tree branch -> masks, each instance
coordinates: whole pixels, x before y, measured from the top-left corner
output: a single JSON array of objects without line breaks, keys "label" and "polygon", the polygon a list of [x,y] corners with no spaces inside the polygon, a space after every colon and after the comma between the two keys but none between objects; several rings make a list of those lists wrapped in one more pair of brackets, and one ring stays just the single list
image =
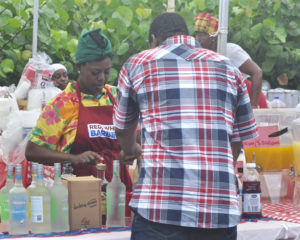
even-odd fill
[{"label": "tree branch", "polygon": [[[3,51],[4,48],[17,37],[17,35],[21,33],[25,28],[29,21],[32,21],[33,17],[31,13],[30,16],[30,17],[25,23],[14,35],[15,36],[11,36],[13,37],[7,41],[0,49],[0,52]],[[46,0],[40,7],[41,8],[46,4]]]},{"label": "tree branch", "polygon": [[19,29],[14,35],[14,36],[5,43],[4,44],[0,49],[0,52],[10,43],[18,36],[18,34],[22,32],[25,28],[29,21],[32,20],[32,17],[28,19],[22,27],[22,28]]}]

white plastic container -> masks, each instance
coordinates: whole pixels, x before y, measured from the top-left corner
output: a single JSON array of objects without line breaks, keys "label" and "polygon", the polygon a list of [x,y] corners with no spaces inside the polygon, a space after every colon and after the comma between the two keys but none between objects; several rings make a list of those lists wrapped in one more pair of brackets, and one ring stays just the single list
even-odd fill
[{"label": "white plastic container", "polygon": [[286,108],[286,104],[281,100],[280,101],[279,97],[274,97],[274,99],[272,100],[270,104],[271,106],[271,108]]}]

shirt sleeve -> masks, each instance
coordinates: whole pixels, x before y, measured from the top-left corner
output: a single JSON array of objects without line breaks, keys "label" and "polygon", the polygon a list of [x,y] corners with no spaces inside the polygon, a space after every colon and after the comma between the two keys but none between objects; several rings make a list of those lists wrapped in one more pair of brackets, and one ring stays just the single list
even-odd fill
[{"label": "shirt sleeve", "polygon": [[227,46],[227,52],[226,54],[227,56],[237,68],[238,68],[249,59],[251,59],[250,55],[241,47],[239,45],[232,43],[228,43]]},{"label": "shirt sleeve", "polygon": [[[32,130],[29,140],[37,145],[46,147],[52,150],[69,151],[65,149],[69,149],[68,144],[73,143],[75,135],[74,131],[77,125],[77,121],[74,121],[74,113],[76,116],[76,120],[78,117],[78,111],[73,109],[75,108],[74,103],[72,103],[66,95],[60,94],[60,95],[48,103],[43,109],[38,120],[37,121],[36,125]],[[71,92],[67,95],[74,97]]]},{"label": "shirt sleeve", "polygon": [[237,76],[238,92],[238,99],[236,111],[235,116],[235,121],[233,127],[232,142],[244,141],[245,140],[257,137],[258,135],[257,130],[256,123],[250,102],[250,100],[249,95],[247,91],[246,82],[242,80],[242,76],[240,72]]},{"label": "shirt sleeve", "polygon": [[139,114],[139,110],[138,105],[136,99],[136,94],[127,69],[130,69],[129,64],[125,63],[121,69],[118,80],[117,99],[116,104],[114,107],[114,113],[113,118],[114,124],[117,128],[122,129],[127,129],[133,126],[137,122]]}]

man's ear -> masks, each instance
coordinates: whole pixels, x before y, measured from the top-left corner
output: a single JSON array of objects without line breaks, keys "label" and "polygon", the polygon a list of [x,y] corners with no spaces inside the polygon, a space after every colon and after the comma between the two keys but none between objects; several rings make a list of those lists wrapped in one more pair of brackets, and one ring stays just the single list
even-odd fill
[{"label": "man's ear", "polygon": [[151,38],[152,40],[150,44],[150,48],[154,48],[158,46],[158,41],[154,34],[151,34]]}]

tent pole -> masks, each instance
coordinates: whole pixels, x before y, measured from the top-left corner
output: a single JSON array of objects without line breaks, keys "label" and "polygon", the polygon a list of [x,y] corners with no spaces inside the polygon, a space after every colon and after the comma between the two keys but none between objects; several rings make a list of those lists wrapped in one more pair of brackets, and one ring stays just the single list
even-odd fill
[{"label": "tent pole", "polygon": [[167,12],[175,12],[175,0],[168,0],[168,3]]},{"label": "tent pole", "polygon": [[229,5],[229,1],[227,0],[220,0],[219,3],[219,16],[218,39],[217,52],[222,54],[225,55],[226,55],[227,44],[228,26],[228,17]]},{"label": "tent pole", "polygon": [[38,30],[38,18],[39,4],[39,0],[35,0],[34,4],[34,8],[33,25],[33,31],[32,48],[32,57],[35,58],[37,54],[37,46]]}]

